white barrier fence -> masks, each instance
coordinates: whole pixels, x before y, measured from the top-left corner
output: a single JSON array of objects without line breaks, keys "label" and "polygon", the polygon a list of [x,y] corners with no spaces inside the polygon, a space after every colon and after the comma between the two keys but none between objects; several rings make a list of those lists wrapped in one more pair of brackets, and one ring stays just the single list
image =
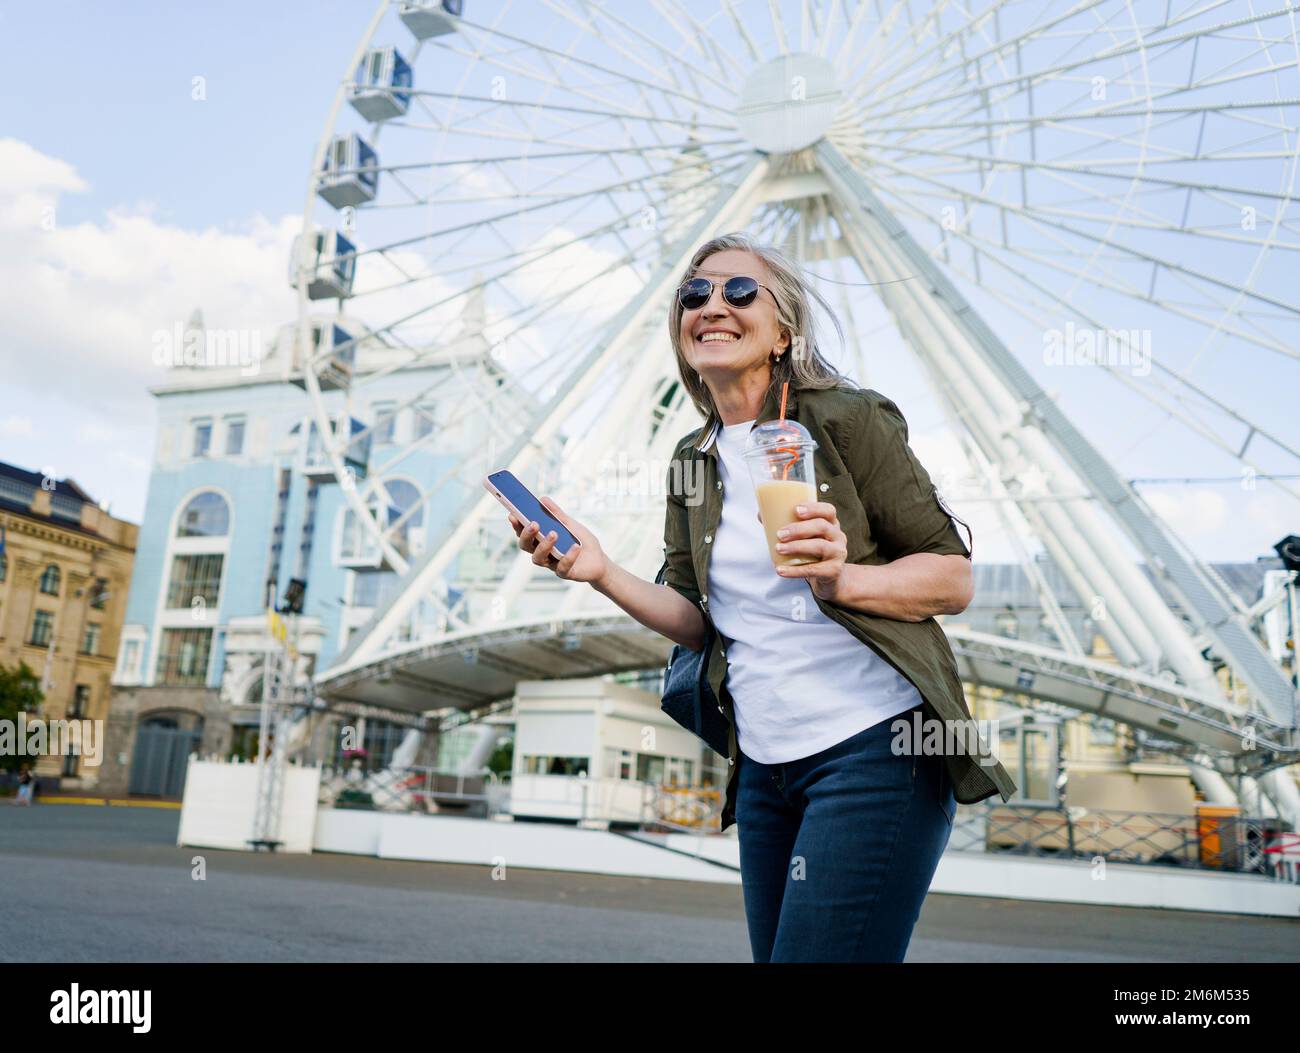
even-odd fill
[{"label": "white barrier fence", "polygon": [[[188,764],[177,845],[252,851],[259,764],[200,759],[192,754]],[[301,766],[290,763],[283,768],[283,784],[277,839],[282,842],[277,851],[293,853],[308,853],[312,851],[320,783],[320,766]]]}]

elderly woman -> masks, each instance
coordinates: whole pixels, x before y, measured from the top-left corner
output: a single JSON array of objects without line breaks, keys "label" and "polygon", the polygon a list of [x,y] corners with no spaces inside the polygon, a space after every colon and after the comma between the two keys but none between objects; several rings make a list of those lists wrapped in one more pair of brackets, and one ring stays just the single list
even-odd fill
[{"label": "elderly woman", "polygon": [[[817,347],[810,299],[827,305],[783,254],[740,233],[715,238],[696,251],[669,310],[669,330],[682,383],[706,421],[678,444],[671,479],[703,481],[698,493],[668,492],[663,583],[646,582],[608,558],[594,534],[545,497],[544,504],[580,541],[561,559],[551,554],[556,536],[510,516],[520,547],[562,579],[589,583],[646,626],[696,652],[713,639],[708,679],[730,724],[730,769],[721,829],[737,824],[746,917],[754,961],[901,961],[960,803],[974,803],[996,793],[1009,800],[1016,786],[992,757],[949,748],[953,737],[928,734],[931,728],[972,725],[952,651],[934,615],[961,613],[973,597],[970,553],[907,441],[907,425],[895,404],[875,391],[858,389],[828,365]],[[782,532],[779,550],[811,561],[774,567],[742,455],[750,428],[778,416],[782,385],[787,385],[786,417],[799,421],[818,443],[814,459],[819,499],[797,508],[798,519]],[[925,737],[910,733],[925,721]]]}]

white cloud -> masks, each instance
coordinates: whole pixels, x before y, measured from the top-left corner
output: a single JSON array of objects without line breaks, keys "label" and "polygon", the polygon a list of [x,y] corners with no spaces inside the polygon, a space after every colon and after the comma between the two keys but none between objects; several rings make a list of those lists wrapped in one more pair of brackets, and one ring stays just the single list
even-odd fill
[{"label": "white cloud", "polygon": [[1222,493],[1205,487],[1180,490],[1167,489],[1146,493],[1147,502],[1165,522],[1185,540],[1209,537],[1222,530],[1228,521],[1229,504]]},{"label": "white cloud", "polygon": [[7,337],[8,383],[39,395],[78,388],[97,405],[137,414],[147,405],[146,387],[163,376],[152,360],[152,334],[184,322],[197,306],[213,328],[261,329],[268,345],[277,325],[293,317],[294,301],[288,285],[286,261],[297,218],[287,216],[275,223],[257,215],[241,231],[189,230],[161,223],[140,210],[111,209],[101,220],[65,225],[58,220],[62,197],[87,188],[72,166],[11,138],[0,143],[0,226],[8,250],[0,259],[0,311]]},{"label": "white cloud", "polygon": [[210,328],[258,330],[269,347],[277,326],[294,318],[295,306],[287,269],[289,246],[300,220],[290,215],[274,221],[255,215],[239,230],[189,230],[157,220],[147,209],[112,208],[99,217],[68,224],[61,220],[68,197],[89,189],[74,166],[15,139],[0,139],[0,234],[8,250],[0,258],[0,321],[5,331],[6,402],[32,410],[0,421],[1,458],[28,468],[50,464],[60,477],[73,477],[97,498],[112,501],[116,514],[136,519],[142,514],[152,443],[155,407],[147,389],[166,375],[153,361],[153,334],[183,324],[198,306]]},{"label": "white cloud", "polygon": [[10,416],[0,420],[0,434],[7,436],[27,436],[35,434],[32,420],[28,417]]}]

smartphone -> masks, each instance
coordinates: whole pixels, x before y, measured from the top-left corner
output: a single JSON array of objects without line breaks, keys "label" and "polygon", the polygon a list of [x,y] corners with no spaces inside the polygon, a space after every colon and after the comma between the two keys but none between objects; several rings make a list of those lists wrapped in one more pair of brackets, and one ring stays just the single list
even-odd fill
[{"label": "smartphone", "polygon": [[526,526],[529,522],[536,521],[540,527],[539,540],[554,530],[558,537],[551,551],[557,558],[568,554],[571,547],[580,543],[564,525],[547,512],[538,499],[508,470],[499,470],[485,477],[484,486],[491,493]]}]

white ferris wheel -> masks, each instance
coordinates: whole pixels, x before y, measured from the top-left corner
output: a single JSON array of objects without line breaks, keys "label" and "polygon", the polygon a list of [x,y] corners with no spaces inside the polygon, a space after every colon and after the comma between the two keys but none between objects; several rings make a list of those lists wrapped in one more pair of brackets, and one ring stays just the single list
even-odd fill
[{"label": "white ferris wheel", "polygon": [[[581,505],[610,450],[653,467],[698,419],[678,388],[664,325],[670,293],[693,249],[711,235],[741,228],[785,247],[820,280],[848,335],[835,364],[863,383],[873,372],[881,320],[912,356],[961,439],[972,472],[1018,546],[1047,550],[1081,596],[1104,598],[1111,616],[1104,632],[1119,663],[1212,694],[1205,646],[1229,664],[1258,712],[1284,724],[1295,694],[1226,590],[1118,473],[1089,406],[1148,421],[1160,442],[1222,472],[1243,471],[1294,502],[1300,445],[1292,417],[1260,405],[1252,392],[1294,383],[1300,338],[1295,197],[1300,133],[1300,41],[1296,8],[1237,0],[1023,2],[707,0],[392,3],[380,2],[346,66],[315,153],[296,264],[300,362],[334,478],[402,587],[342,655],[352,669],[400,653],[396,627],[433,596],[439,633],[474,634],[536,580],[515,560],[514,537],[478,483],[487,468],[507,466],[589,518],[616,559],[652,575],[662,552],[662,511],[629,500]],[[379,457],[367,449],[369,392],[396,374],[415,377],[396,409],[418,408],[459,384],[437,427]],[[385,485],[464,418],[482,422],[492,441],[454,450],[449,466],[399,498]],[[1096,334],[1094,370],[1063,372],[1057,390],[1043,391],[1032,362],[1058,332],[1068,354],[1079,334]],[[1165,575],[1159,589],[1115,553],[1119,536]],[[580,614],[584,590],[556,590],[551,619]],[[400,542],[416,517],[429,528],[420,554]],[[1190,626],[1168,613],[1170,591],[1192,615]],[[1061,651],[1078,656],[1078,644],[1062,623]]]}]

